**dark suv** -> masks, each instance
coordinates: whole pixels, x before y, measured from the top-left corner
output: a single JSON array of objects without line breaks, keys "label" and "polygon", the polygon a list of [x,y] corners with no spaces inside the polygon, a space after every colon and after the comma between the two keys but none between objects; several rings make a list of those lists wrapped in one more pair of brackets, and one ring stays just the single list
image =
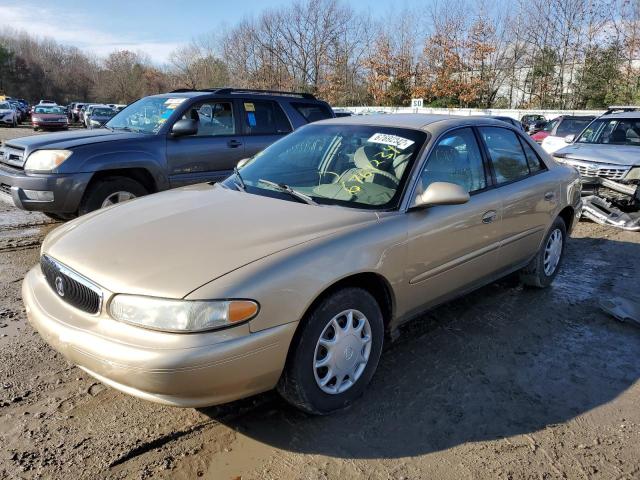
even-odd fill
[{"label": "dark suv", "polygon": [[27,137],[8,141],[0,150],[0,192],[11,196],[15,205],[23,209],[42,211],[54,217],[67,218],[149,193],[195,183],[220,180],[228,176],[239,161],[252,156],[291,131],[310,122],[335,116],[329,105],[310,94],[221,88],[205,90],[176,90],[170,93],[145,97],[127,107],[99,129]]}]

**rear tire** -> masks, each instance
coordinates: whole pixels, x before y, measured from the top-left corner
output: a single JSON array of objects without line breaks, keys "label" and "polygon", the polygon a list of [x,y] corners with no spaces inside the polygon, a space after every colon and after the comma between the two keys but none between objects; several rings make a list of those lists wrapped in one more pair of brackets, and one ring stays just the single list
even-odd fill
[{"label": "rear tire", "polygon": [[559,216],[555,220],[545,236],[540,249],[529,265],[520,271],[520,280],[524,285],[537,288],[546,288],[552,283],[560,268],[564,254],[567,232],[565,223]]},{"label": "rear tire", "polygon": [[70,220],[76,216],[72,214],[57,213],[49,212],[42,212],[44,215],[51,219],[58,221],[65,221]]},{"label": "rear tire", "polygon": [[[129,194],[134,198],[143,196],[149,193],[143,185],[133,179],[126,177],[114,176],[98,180],[89,187],[84,197],[79,210],[79,215],[83,215],[106,206],[105,201],[111,197],[114,199],[113,203],[121,203],[122,200],[117,199],[118,193]],[[119,195],[123,198],[127,195]]]},{"label": "rear tire", "polygon": [[[346,408],[363,393],[374,374],[381,354],[384,334],[383,317],[378,303],[370,293],[360,288],[345,288],[334,293],[326,298],[305,317],[292,343],[285,367],[277,388],[280,395],[292,405],[310,414],[325,415]],[[325,360],[327,366],[320,366]]]}]

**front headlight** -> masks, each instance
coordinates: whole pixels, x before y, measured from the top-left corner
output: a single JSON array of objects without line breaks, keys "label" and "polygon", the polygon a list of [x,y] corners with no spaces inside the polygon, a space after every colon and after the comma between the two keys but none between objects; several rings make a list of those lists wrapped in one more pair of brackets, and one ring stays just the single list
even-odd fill
[{"label": "front headlight", "polygon": [[632,167],[625,177],[625,180],[640,180],[640,167]]},{"label": "front headlight", "polygon": [[96,126],[100,126],[101,123],[98,121],[94,120],[90,120],[90,124]]},{"label": "front headlight", "polygon": [[164,299],[160,298],[121,294],[115,296],[111,302],[109,308],[110,315],[116,320],[145,328],[173,332],[198,332],[232,326],[252,318],[258,313],[258,303],[248,300],[197,301]]},{"label": "front headlight", "polygon": [[29,155],[24,166],[24,170],[32,172],[48,172],[60,166],[66,159],[70,157],[73,152],[68,150],[37,150]]}]

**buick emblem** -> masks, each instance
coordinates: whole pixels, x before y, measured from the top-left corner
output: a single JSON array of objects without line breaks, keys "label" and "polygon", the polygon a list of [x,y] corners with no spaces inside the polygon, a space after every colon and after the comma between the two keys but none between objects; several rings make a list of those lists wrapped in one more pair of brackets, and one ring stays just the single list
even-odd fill
[{"label": "buick emblem", "polygon": [[59,276],[55,278],[55,284],[56,290],[58,294],[60,297],[64,297],[65,292],[64,291],[64,283],[63,279]]},{"label": "buick emblem", "polygon": [[347,346],[344,352],[345,358],[347,360],[351,360],[351,359],[353,356],[354,352],[352,347],[351,346]]}]

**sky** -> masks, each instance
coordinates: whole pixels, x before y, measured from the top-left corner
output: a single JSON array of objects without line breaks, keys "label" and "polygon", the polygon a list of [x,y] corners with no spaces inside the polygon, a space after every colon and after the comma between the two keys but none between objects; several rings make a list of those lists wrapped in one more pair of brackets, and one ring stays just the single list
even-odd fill
[{"label": "sky", "polygon": [[[75,46],[89,53],[104,56],[115,49],[126,49],[146,52],[156,64],[165,63],[171,51],[197,37],[230,27],[245,17],[258,15],[264,9],[288,5],[288,0],[171,0],[104,0],[100,1],[74,0],[0,0],[0,27],[7,26],[17,30],[23,30],[33,35],[52,38],[63,44]],[[379,17],[404,7],[411,8],[425,4],[424,0],[354,0],[343,0],[357,11],[368,12],[374,17]]]}]

